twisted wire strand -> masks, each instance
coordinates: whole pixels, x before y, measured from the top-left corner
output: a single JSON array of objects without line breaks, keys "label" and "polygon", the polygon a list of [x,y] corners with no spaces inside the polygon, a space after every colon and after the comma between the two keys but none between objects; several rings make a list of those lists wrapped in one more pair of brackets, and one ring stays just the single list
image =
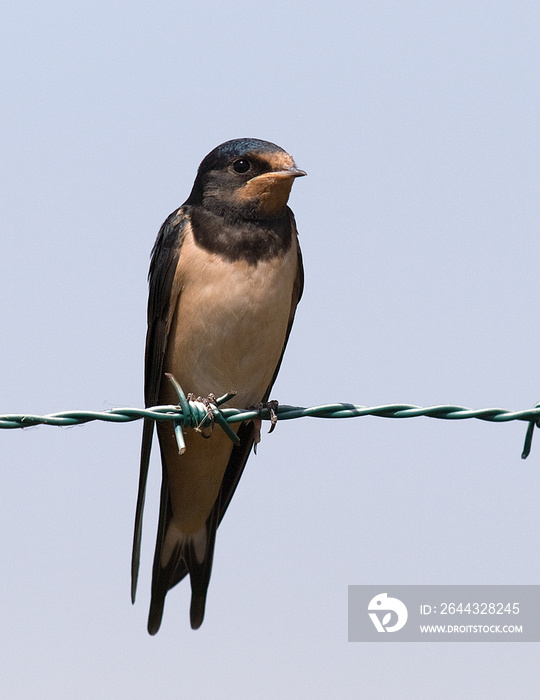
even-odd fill
[{"label": "twisted wire strand", "polygon": [[[475,409],[454,405],[440,405],[424,407],[408,404],[389,404],[369,407],[347,403],[337,403],[308,407],[295,406],[280,404],[277,409],[279,420],[287,420],[305,417],[325,418],[330,419],[372,416],[388,418],[403,418],[426,417],[449,420],[477,419],[492,422],[507,422],[517,420],[527,422],[540,423],[540,405],[534,408],[517,411],[500,408],[489,408]],[[170,421],[179,422],[185,425],[202,425],[207,418],[207,410],[205,405],[198,401],[188,401],[190,413],[187,417],[180,406],[170,405],[163,405],[146,408],[117,408],[104,411],[75,410],[59,412],[45,415],[19,414],[0,414],[0,429],[15,429],[39,425],[70,426],[95,421],[115,422],[119,423],[130,422],[146,418],[158,421]],[[260,411],[256,409],[221,408],[220,412],[228,424],[259,418],[270,420],[269,412],[265,407]]]},{"label": "twisted wire strand", "polygon": [[[186,399],[182,395],[181,405],[163,405],[146,408],[117,408],[104,411],[72,410],[43,415],[19,414],[0,414],[0,429],[17,429],[40,425],[69,426],[87,423],[96,420],[117,423],[132,422],[143,418],[159,421],[174,421],[177,437],[181,443],[181,427],[205,427],[216,418],[233,440],[236,436],[228,428],[227,424],[256,419],[271,420],[268,408],[244,410],[218,407],[232,396],[227,395],[210,404]],[[280,421],[306,417],[334,419],[371,416],[387,418],[404,418],[425,417],[448,420],[475,419],[492,422],[522,421],[529,423],[522,457],[526,458],[530,452],[534,426],[540,427],[540,402],[535,408],[516,411],[500,408],[473,409],[455,405],[441,405],[424,407],[408,404],[391,404],[369,407],[347,403],[336,403],[309,407],[279,405],[276,412]]]}]

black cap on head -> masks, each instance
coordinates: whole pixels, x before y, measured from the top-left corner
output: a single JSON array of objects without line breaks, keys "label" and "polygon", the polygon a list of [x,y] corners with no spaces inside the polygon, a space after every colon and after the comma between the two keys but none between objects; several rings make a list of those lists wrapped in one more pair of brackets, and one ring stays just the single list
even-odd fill
[{"label": "black cap on head", "polygon": [[202,202],[204,186],[207,178],[206,177],[210,172],[224,169],[233,159],[239,159],[248,154],[262,154],[281,153],[286,154],[286,151],[274,143],[259,139],[251,138],[241,138],[227,141],[214,148],[203,160],[198,169],[196,178],[191,192],[185,204],[196,204]]}]

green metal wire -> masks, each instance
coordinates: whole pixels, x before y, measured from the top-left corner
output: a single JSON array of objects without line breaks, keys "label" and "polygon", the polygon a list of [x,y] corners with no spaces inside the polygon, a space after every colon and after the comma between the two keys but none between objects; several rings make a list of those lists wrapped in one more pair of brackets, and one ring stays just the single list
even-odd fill
[{"label": "green metal wire", "polygon": [[[158,421],[173,421],[180,452],[183,444],[182,427],[192,427],[201,428],[209,425],[214,420],[224,428],[234,442],[238,439],[227,424],[260,418],[264,420],[271,420],[268,408],[244,410],[218,407],[231,398],[231,393],[210,402],[187,400],[178,384],[173,382],[179,397],[179,406],[163,405],[144,409],[132,408],[118,408],[101,412],[81,410],[60,412],[42,416],[26,414],[10,414],[0,415],[0,429],[14,429],[40,425],[70,426],[98,420],[108,422],[124,423],[146,418]],[[535,425],[540,427],[540,402],[532,409],[513,411],[501,408],[472,409],[454,405],[444,405],[423,407],[407,404],[392,404],[368,407],[346,403],[336,403],[307,408],[287,405],[279,405],[277,413],[279,420],[286,420],[307,417],[334,419],[370,416],[389,418],[401,418],[426,417],[449,420],[477,419],[492,422],[523,421],[529,423],[522,455],[523,460],[529,455]]]}]

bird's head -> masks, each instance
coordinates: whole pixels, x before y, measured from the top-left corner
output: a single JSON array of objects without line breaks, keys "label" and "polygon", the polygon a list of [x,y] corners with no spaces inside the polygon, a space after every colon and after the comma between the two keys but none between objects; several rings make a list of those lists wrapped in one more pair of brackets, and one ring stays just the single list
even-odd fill
[{"label": "bird's head", "polygon": [[296,177],[305,176],[305,172],[297,168],[293,159],[288,153],[275,144],[262,140],[245,138],[228,141],[215,148],[204,159],[199,167],[194,186],[186,204],[199,204],[219,214],[240,216],[246,219],[271,219],[283,216],[293,182]]}]

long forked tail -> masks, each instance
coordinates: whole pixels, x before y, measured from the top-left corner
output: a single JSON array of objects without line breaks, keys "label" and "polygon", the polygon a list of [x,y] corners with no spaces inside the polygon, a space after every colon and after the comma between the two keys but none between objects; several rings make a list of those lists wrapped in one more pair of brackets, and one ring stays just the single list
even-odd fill
[{"label": "long forked tail", "polygon": [[173,520],[168,485],[168,481],[165,477],[162,488],[159,524],[153,568],[151,600],[148,622],[148,632],[154,636],[160,628],[163,613],[166,593],[189,573],[192,592],[190,615],[191,628],[198,629],[204,620],[205,605],[212,565],[216,531],[218,523],[218,509],[214,508],[203,528],[196,533],[185,535],[177,528]]},{"label": "long forked tail", "polygon": [[[186,537],[173,525],[169,534],[169,527],[172,523],[172,511],[167,470],[162,465],[162,482],[159,519],[152,580],[152,593],[148,624],[148,632],[154,636],[160,628],[166,593],[189,573],[191,581],[192,597],[190,612],[191,627],[196,630],[202,623],[204,617],[206,597],[211,572],[216,532],[218,526],[226,511],[237,486],[254,442],[254,429],[252,423],[242,423],[238,431],[241,444],[233,447],[230,459],[224,476],[219,494],[203,529],[197,533]],[[168,548],[163,557],[162,552],[164,547]]]}]

